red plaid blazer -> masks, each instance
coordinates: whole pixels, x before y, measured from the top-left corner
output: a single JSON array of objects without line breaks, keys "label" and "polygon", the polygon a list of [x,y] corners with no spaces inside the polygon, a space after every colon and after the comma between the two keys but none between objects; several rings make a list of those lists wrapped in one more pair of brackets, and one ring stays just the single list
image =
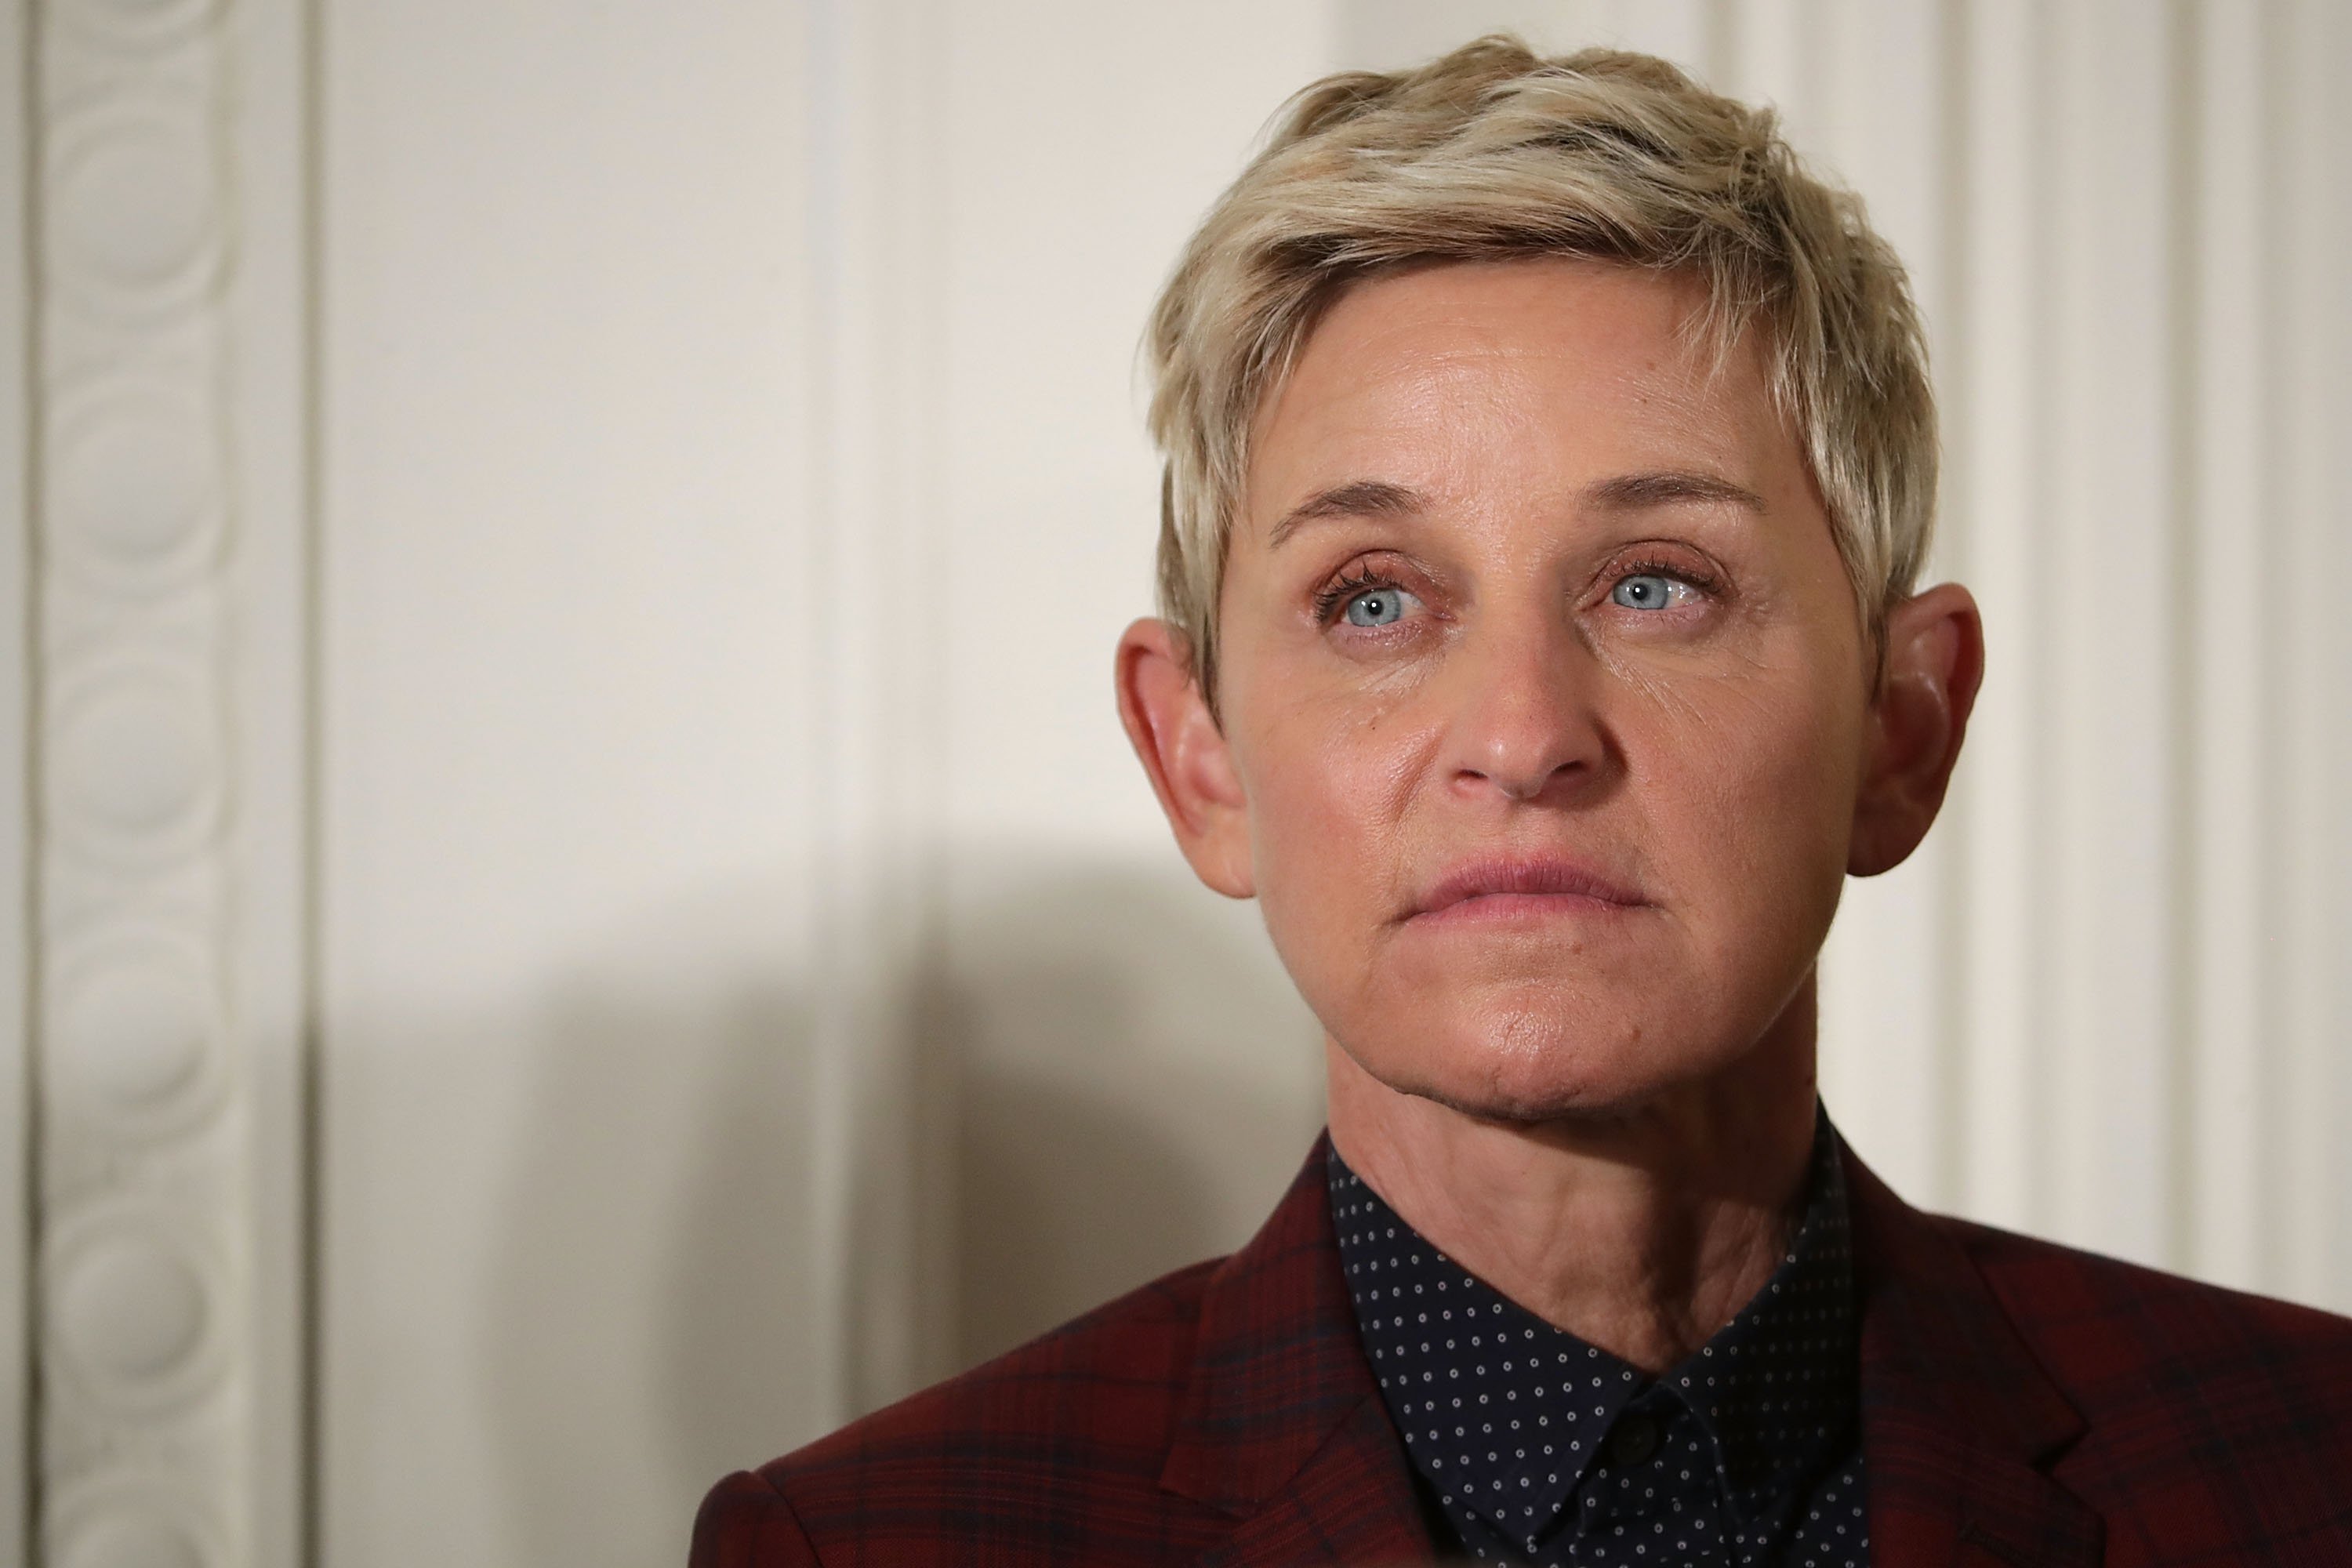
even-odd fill
[{"label": "red plaid blazer", "polygon": [[[1263,1229],[1236,1255],[1174,1273],[997,1360],[712,1489],[694,1527],[693,1568],[989,1568],[992,1565],[1402,1564],[1433,1559],[1413,1479],[1360,1343],[1330,1227],[1320,1147]],[[1862,1306],[1862,1413],[1874,1564],[2352,1565],[2352,1321],[1910,1209],[1848,1154]]]}]

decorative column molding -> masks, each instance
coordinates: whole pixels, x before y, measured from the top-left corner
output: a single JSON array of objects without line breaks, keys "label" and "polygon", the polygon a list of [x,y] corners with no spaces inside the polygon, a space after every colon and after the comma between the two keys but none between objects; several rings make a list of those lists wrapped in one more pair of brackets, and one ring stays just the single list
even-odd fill
[{"label": "decorative column molding", "polygon": [[[36,10],[32,37],[32,568],[28,582],[33,752],[32,960],[36,1554],[45,1563],[291,1564],[299,1537],[299,1100],[293,1091],[299,985],[300,733],[300,542],[299,425],[299,184],[253,184],[299,167],[298,13],[263,0],[57,0]],[[242,155],[255,142],[276,150],[257,166]]]}]

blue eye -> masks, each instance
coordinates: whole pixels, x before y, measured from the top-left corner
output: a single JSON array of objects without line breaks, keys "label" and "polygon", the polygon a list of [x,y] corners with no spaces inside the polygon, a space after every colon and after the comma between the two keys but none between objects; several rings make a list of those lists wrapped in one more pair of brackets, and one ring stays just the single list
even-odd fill
[{"label": "blue eye", "polygon": [[1408,595],[1402,591],[1391,586],[1363,590],[1346,601],[1344,616],[1349,625],[1363,627],[1378,627],[1393,624],[1402,618]]},{"label": "blue eye", "polygon": [[1627,576],[1615,584],[1611,593],[1612,602],[1622,606],[1640,610],[1662,609],[1685,599],[1692,591],[1687,584],[1658,573],[1643,573]]}]

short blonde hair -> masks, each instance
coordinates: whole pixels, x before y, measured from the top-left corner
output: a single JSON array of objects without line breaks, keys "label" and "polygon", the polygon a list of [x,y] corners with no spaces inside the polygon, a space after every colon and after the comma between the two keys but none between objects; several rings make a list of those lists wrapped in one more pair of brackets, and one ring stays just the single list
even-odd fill
[{"label": "short blonde hair", "polygon": [[1911,591],[1931,540],[1938,450],[1923,334],[1900,260],[1867,223],[1859,198],[1809,174],[1780,132],[1774,114],[1709,91],[1655,57],[1599,49],[1544,59],[1512,37],[1484,37],[1410,72],[1343,72],[1313,84],[1292,100],[1263,148],[1197,227],[1155,307],[1147,337],[1151,430],[1165,460],[1158,572],[1160,613],[1181,636],[1204,691],[1215,696],[1218,599],[1255,420],[1323,313],[1351,283],[1408,265],[1547,256],[1585,258],[1698,277],[1706,297],[1692,325],[1722,353],[1759,327],[1771,394],[1810,464],[1865,626],[1874,636],[1887,609]]}]

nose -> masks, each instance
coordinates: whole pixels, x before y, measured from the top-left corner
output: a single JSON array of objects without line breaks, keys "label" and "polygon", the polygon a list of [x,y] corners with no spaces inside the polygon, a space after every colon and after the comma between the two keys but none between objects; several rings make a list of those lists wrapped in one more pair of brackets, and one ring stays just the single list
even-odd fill
[{"label": "nose", "polygon": [[1556,611],[1487,621],[1458,647],[1449,673],[1454,715],[1448,732],[1450,772],[1454,789],[1526,803],[1588,787],[1605,769],[1612,749],[1597,702],[1606,678],[1591,650]]}]

